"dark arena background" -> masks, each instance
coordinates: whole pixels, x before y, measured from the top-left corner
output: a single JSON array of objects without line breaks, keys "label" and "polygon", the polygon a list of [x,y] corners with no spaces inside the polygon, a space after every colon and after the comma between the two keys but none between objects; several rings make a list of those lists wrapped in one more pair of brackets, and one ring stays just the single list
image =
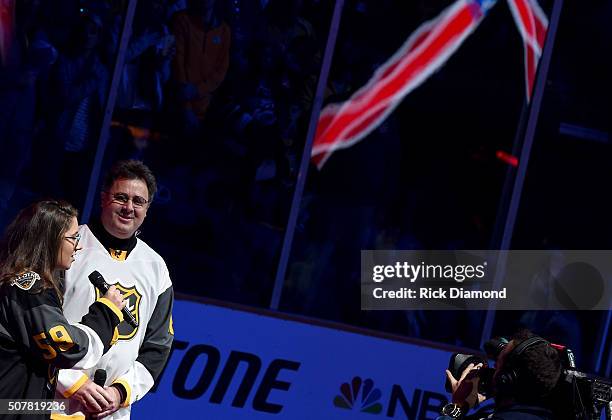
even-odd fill
[{"label": "dark arena background", "polygon": [[[611,311],[362,310],[360,304],[361,250],[551,250],[612,250],[612,143],[610,136],[612,109],[612,0],[538,0],[549,25],[532,87],[526,89],[526,50],[508,1],[389,0],[0,0],[0,226],[3,230],[20,208],[41,197],[65,198],[79,208],[81,224],[98,215],[101,176],[116,159],[142,159],[155,173],[160,188],[139,235],[166,260],[177,296],[174,311],[175,343],[167,366],[151,393],[132,407],[133,418],[290,419],[434,418],[449,396],[444,389],[444,370],[453,351],[477,352],[489,337],[510,334],[521,326],[574,350],[579,370],[605,377],[612,376]],[[350,100],[426,21],[435,22],[454,2],[489,8],[471,33],[353,146],[335,150],[321,167],[310,158],[320,114],[330,104]],[[200,17],[209,16],[208,43],[196,38],[189,28]]]}]

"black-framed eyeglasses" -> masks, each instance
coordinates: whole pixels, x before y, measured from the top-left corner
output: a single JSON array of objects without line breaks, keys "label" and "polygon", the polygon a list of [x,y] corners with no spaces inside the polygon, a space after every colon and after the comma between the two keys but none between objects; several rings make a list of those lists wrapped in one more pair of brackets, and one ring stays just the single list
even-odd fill
[{"label": "black-framed eyeglasses", "polygon": [[145,207],[150,202],[142,196],[137,196],[129,197],[129,195],[125,193],[114,193],[116,194],[111,194],[112,200],[117,203],[122,205],[126,205],[131,199],[134,207],[139,208]]},{"label": "black-framed eyeglasses", "polygon": [[74,245],[74,249],[76,250],[80,241],[81,237],[80,233],[75,234],[77,235],[71,236],[65,236],[65,239],[71,240],[72,241]]}]

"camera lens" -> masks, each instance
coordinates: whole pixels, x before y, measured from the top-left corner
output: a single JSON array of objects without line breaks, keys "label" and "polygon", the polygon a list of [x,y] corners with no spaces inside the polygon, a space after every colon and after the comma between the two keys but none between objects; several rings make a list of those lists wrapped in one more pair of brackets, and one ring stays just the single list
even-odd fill
[{"label": "camera lens", "polygon": [[496,337],[498,338],[493,338],[488,341],[484,344],[483,348],[487,355],[491,359],[496,360],[498,356],[505,347],[509,342],[506,338],[502,337]]}]

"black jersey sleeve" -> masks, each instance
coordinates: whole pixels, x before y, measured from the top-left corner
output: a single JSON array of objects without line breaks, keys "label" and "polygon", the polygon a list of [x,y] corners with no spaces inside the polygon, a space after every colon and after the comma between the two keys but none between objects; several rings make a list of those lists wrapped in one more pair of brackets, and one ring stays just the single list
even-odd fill
[{"label": "black jersey sleeve", "polygon": [[102,299],[90,306],[89,313],[83,317],[81,323],[72,325],[68,323],[62,312],[60,300],[53,289],[24,290],[16,285],[5,284],[2,289],[3,323],[17,344],[35,357],[61,368],[87,369],[95,365],[99,359],[110,347],[116,332],[116,328],[122,319],[121,313],[115,305]]}]

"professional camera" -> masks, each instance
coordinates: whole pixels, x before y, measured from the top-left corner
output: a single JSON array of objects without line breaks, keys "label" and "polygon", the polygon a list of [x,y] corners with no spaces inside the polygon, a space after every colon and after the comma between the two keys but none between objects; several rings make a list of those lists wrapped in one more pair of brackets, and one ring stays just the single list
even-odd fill
[{"label": "professional camera", "polygon": [[[558,408],[560,407],[561,417],[571,419],[591,420],[600,419],[602,408],[605,408],[606,419],[612,420],[612,381],[576,370],[575,354],[566,346],[550,343],[540,337],[534,336],[520,343],[509,353],[509,357],[518,357],[527,348],[533,345],[544,342],[549,344],[558,353],[562,368],[561,376],[555,389],[553,405]],[[499,386],[505,386],[518,381],[518,373],[512,369],[498,373],[495,386],[493,379],[495,369],[489,367],[487,358],[478,355],[454,353],[450,359],[448,369],[455,378],[459,379],[469,364],[483,364],[477,372],[479,379],[479,388],[478,392],[488,398],[494,397]],[[484,348],[486,354],[489,359],[496,360],[499,355],[509,342],[509,339],[503,338],[494,338],[485,343]],[[446,391],[452,392],[450,381],[447,378]]]}]

